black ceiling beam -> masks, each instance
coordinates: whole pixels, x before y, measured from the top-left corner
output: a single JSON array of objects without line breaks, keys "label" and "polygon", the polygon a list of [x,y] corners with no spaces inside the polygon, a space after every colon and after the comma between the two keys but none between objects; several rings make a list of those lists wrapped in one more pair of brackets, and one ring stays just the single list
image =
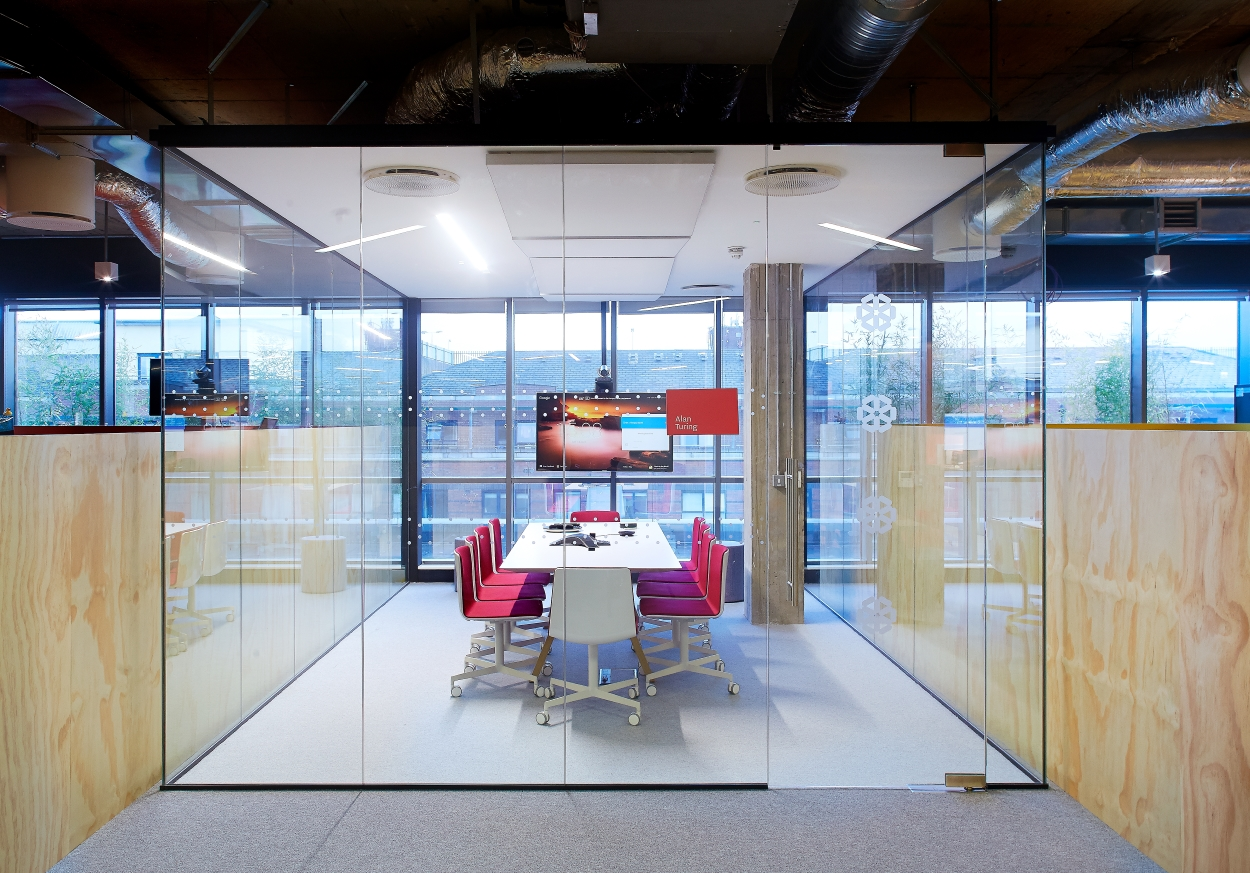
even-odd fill
[{"label": "black ceiling beam", "polygon": [[532,128],[484,125],[274,125],[166,126],[151,131],[151,140],[162,146],[181,148],[220,147],[295,147],[510,146],[693,145],[943,144],[948,143],[1026,144],[1043,142],[1055,136],[1055,127],[1041,122],[959,122],[787,123],[645,124],[603,126],[535,124]]}]

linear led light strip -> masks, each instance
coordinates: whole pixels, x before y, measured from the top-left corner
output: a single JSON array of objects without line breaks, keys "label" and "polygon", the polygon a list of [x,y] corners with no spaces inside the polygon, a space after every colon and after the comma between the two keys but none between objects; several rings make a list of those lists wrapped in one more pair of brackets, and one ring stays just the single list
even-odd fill
[{"label": "linear led light strip", "polygon": [[693,305],[711,302],[723,301],[729,299],[728,297],[716,297],[712,298],[685,301],[642,308],[637,311],[641,312],[645,312]]},{"label": "linear led light strip", "polygon": [[363,237],[355,240],[321,248],[316,250],[317,253],[326,253],[336,251],[376,240],[394,236],[424,228],[424,225],[413,225],[385,232]]},{"label": "linear led light strip", "polygon": [[821,223],[820,226],[829,229],[910,251],[922,251],[919,247],[904,243],[880,236],[830,223]]},{"label": "linear led light strip", "polygon": [[172,235],[167,232],[163,232],[164,240],[187,250],[193,252],[232,269],[245,273],[256,275],[252,272],[239,263],[232,261],[205,249]]},{"label": "linear led light strip", "polygon": [[488,272],[488,265],[472,244],[468,237],[449,213],[439,213],[436,218],[459,248],[470,265],[477,270],[484,273]]}]

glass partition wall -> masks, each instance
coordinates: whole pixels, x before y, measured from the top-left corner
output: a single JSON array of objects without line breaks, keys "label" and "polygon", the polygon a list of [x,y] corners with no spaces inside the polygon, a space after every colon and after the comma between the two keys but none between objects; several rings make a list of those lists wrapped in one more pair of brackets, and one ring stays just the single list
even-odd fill
[{"label": "glass partition wall", "polygon": [[[807,291],[807,548],[810,592],[933,697],[931,729],[922,743],[887,728],[873,750],[883,758],[844,763],[860,777],[837,774],[836,785],[892,770],[904,782],[932,783],[945,772],[984,773],[990,783],[1038,782],[1043,772],[1042,711],[1043,440],[1042,435],[1043,240],[1040,214],[998,233],[977,234],[988,188],[981,158],[945,158],[966,164],[975,177],[968,186]],[[1041,159],[1039,150],[1027,150],[997,172],[1014,171]],[[830,245],[844,242],[845,232],[834,229]],[[915,693],[904,682],[894,692]]]},{"label": "glass partition wall", "polygon": [[[987,159],[943,158],[941,146],[200,149],[166,153],[162,379],[151,408],[127,401],[127,415],[165,413],[166,782],[181,784],[599,784],[898,785],[941,782],[945,772],[986,773],[990,781],[1029,782],[1040,772],[1041,233],[1037,221],[982,239],[969,230],[983,207],[986,171],[1021,148],[989,145]],[[641,595],[638,576],[697,563],[695,519],[730,549],[729,591],[696,595],[715,601],[712,614],[684,619]],[[735,390],[738,431],[670,436],[646,418],[675,389]],[[757,439],[771,420],[764,406],[790,348],[802,357],[792,406],[806,452],[764,477]],[[593,643],[581,632],[589,565],[625,573],[631,633]],[[548,527],[587,510],[616,514],[637,528],[585,525],[605,543],[592,552]],[[748,181],[797,164],[841,180],[810,197]],[[784,582],[752,560],[752,542],[792,542],[800,555]],[[532,587],[501,594],[483,583],[497,570]],[[748,301],[748,275],[781,276],[791,277]],[[801,317],[787,342],[769,325],[789,306]],[[792,512],[752,514],[754,499]],[[138,396],[150,374],[126,374]],[[490,619],[505,600],[516,616]]]}]

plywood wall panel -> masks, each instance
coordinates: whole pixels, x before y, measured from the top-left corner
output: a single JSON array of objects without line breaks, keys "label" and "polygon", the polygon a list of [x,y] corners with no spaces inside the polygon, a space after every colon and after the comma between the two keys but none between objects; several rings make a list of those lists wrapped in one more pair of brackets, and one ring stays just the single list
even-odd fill
[{"label": "plywood wall panel", "polygon": [[1249,571],[1246,539],[1250,526],[1250,435],[1243,430],[1055,429],[1048,432],[1048,749],[1050,778],[1167,870],[1177,873],[1228,873],[1250,869],[1250,775],[1246,755],[1250,730]]},{"label": "plywood wall panel", "polygon": [[0,765],[0,852],[4,873],[42,873],[160,778],[160,743],[159,437],[156,433],[15,436],[0,439],[0,493],[5,497],[0,539],[0,663],[4,758]]}]

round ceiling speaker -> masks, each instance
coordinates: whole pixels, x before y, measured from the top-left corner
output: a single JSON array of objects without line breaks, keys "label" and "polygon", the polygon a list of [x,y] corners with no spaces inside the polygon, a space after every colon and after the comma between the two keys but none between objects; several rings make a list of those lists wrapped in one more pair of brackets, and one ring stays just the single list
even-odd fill
[{"label": "round ceiling speaker", "polygon": [[745,187],[748,192],[763,196],[802,196],[825,192],[837,187],[840,181],[842,171],[832,167],[794,164],[760,168],[747,173],[745,177]]},{"label": "round ceiling speaker", "polygon": [[38,153],[27,155],[12,155],[6,158],[7,193],[10,224],[43,231],[86,231],[95,228],[95,164],[90,158],[64,155],[57,159]]},{"label": "round ceiling speaker", "polygon": [[459,187],[458,177],[449,171],[426,167],[381,167],[364,172],[364,184],[366,188],[377,193],[394,196],[419,197],[429,197],[446,195],[457,191]]}]

